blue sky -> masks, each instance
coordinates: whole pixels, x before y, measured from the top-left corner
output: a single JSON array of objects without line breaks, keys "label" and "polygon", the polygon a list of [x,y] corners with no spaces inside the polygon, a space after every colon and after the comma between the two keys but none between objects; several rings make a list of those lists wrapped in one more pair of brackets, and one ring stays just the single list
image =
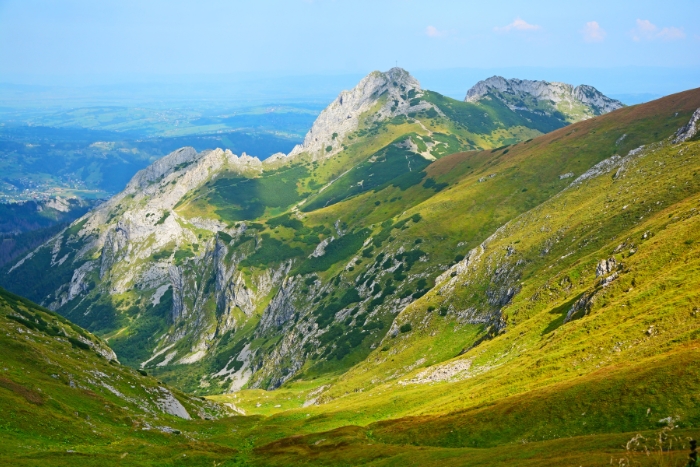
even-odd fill
[{"label": "blue sky", "polygon": [[[617,0],[576,2],[550,1],[519,1],[317,0],[249,1],[113,0],[0,0],[0,82],[53,83],[104,83],[143,79],[170,79],[176,76],[274,76],[328,74],[362,75],[374,69],[385,70],[397,63],[415,74],[454,69],[531,69],[586,70],[622,68],[664,69],[667,77],[677,73],[684,75],[683,87],[700,77],[700,0],[636,1]],[[654,83],[650,83],[647,92],[654,92]],[[619,74],[618,84],[624,82],[624,74]],[[656,78],[660,87],[666,78]]]}]

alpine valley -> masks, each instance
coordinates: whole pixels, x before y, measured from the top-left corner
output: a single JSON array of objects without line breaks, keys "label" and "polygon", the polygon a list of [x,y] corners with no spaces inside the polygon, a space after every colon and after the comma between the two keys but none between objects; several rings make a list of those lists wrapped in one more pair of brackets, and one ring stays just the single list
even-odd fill
[{"label": "alpine valley", "polygon": [[303,141],[289,153],[259,159],[222,150],[178,149],[137,173],[122,192],[84,214],[40,246],[2,266],[0,303],[2,363],[0,370],[0,462],[15,465],[520,465],[681,465],[687,457],[687,438],[698,435],[700,412],[700,88],[629,108],[589,86],[491,77],[476,84],[461,102],[425,89],[403,68],[369,74],[352,90],[342,92],[318,117]]}]

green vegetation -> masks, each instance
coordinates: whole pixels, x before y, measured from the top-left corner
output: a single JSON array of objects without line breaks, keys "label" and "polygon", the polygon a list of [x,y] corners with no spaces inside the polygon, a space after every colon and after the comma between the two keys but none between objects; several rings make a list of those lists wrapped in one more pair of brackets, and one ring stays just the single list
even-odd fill
[{"label": "green vegetation", "polygon": [[211,185],[207,200],[214,207],[216,212],[223,220],[228,221],[254,220],[262,216],[267,208],[286,208],[302,199],[297,189],[297,184],[300,179],[308,175],[307,169],[302,166],[296,166],[265,174],[258,178],[250,178],[238,176],[223,177],[216,180]]},{"label": "green vegetation", "polygon": [[170,287],[160,298],[156,306],[150,303],[146,306],[145,311],[133,325],[110,340],[110,345],[118,354],[121,360],[126,364],[137,366],[141,362],[146,361],[157,344],[157,339],[166,329],[172,307],[173,293]]},{"label": "green vegetation", "polygon": [[273,264],[278,264],[288,259],[302,255],[303,251],[297,247],[292,247],[272,237],[267,233],[262,233],[262,246],[258,249],[250,256],[240,263],[244,267],[250,266],[259,267],[264,267]]},{"label": "green vegetation", "polygon": [[162,225],[165,221],[170,215],[170,211],[165,211],[156,223],[156,225]]},{"label": "green vegetation", "polygon": [[295,272],[302,275],[314,272],[319,272],[328,270],[331,266],[343,260],[345,260],[358,251],[369,234],[369,229],[363,229],[358,231],[346,234],[327,245],[323,256],[309,258],[298,267]]},{"label": "green vegetation", "polygon": [[399,145],[402,141],[396,141],[371,156],[369,160],[358,165],[333,183],[330,187],[319,194],[311,197],[309,201],[302,206],[302,211],[307,212],[331,205],[358,194],[371,190],[379,191],[392,182],[405,189],[419,182],[424,174],[420,171],[430,163],[426,159]]},{"label": "green vegetation", "polygon": [[[121,417],[111,445],[88,433],[77,446],[89,461],[178,464],[162,452],[186,453],[190,464],[269,465],[556,465],[653,464],[642,444],[628,444],[640,432],[653,452],[651,441],[661,435],[660,459],[668,465],[685,457],[683,443],[700,429],[698,361],[700,250],[700,141],[672,145],[668,139],[700,104],[700,92],[693,91],[560,128],[531,140],[533,127],[516,129],[526,118],[497,103],[467,105],[427,94],[408,98],[430,100],[444,113],[424,111],[388,122],[364,121],[334,157],[313,159],[302,154],[292,165],[265,166],[261,173],[216,173],[174,210],[185,234],[155,253],[135,244],[129,260],[104,272],[96,265],[81,283],[89,289],[61,305],[58,312],[108,340],[123,362],[198,395],[229,404],[247,415],[221,420],[179,421],[167,438],[152,438],[140,411],[111,408]],[[77,354],[89,368],[99,338],[72,328],[63,339],[63,321],[25,306],[4,320],[11,329],[0,341],[61,346],[56,358]],[[66,450],[59,438],[29,443],[34,433],[15,411],[0,431],[8,453],[56,458]],[[82,265],[76,225],[16,270],[24,279],[41,264],[50,270]],[[38,388],[60,391],[17,370],[0,388],[19,395],[16,384],[29,389],[25,402],[69,416],[79,398],[53,406]],[[120,270],[158,258],[173,285],[166,290],[141,280],[118,282]],[[565,123],[557,114],[536,124],[543,130]],[[483,113],[481,134],[469,122]],[[123,394],[141,386],[118,383]],[[193,225],[204,225],[209,220],[218,233]],[[95,413],[107,414],[101,399]]]}]

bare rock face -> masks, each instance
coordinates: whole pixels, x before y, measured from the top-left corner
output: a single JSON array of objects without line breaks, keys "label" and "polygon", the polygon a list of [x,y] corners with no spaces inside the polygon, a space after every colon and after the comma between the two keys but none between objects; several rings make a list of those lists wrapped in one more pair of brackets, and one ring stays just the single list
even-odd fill
[{"label": "bare rock face", "polygon": [[[583,85],[575,87],[567,83],[513,79],[508,79],[498,76],[493,76],[474,85],[467,93],[464,101],[474,103],[489,97],[493,97],[502,101],[512,110],[534,111],[539,111],[550,115],[555,109],[573,118],[568,121],[576,121],[607,113],[625,106],[621,102],[607,97],[591,86]],[[524,103],[530,104],[525,107]]]},{"label": "bare rock face", "polygon": [[71,206],[69,202],[65,199],[58,196],[56,198],[48,200],[45,204],[46,207],[53,209],[57,211],[65,213],[71,211]]},{"label": "bare rock face", "polygon": [[[371,110],[375,111],[371,117],[375,122],[398,115],[406,115],[409,111],[414,112],[430,108],[438,109],[426,102],[411,104],[411,100],[422,95],[422,91],[418,81],[402,68],[393,68],[386,72],[374,71],[360,81],[356,87],[349,91],[344,91],[319,115],[301,145],[297,145],[287,157],[291,157],[303,153],[311,154],[314,158],[331,156],[341,151],[346,136],[357,129],[361,122],[363,114]],[[372,109],[380,102],[380,109]]]},{"label": "bare rock face", "polygon": [[602,277],[608,274],[613,272],[617,266],[616,259],[612,257],[607,260],[600,260],[596,268],[596,277]]},{"label": "bare rock face", "polygon": [[159,392],[157,400],[157,404],[161,410],[165,413],[179,417],[188,420],[192,418],[180,401],[165,387],[159,387]]},{"label": "bare rock face", "polygon": [[686,125],[682,127],[677,131],[676,136],[673,140],[673,143],[676,144],[687,141],[697,135],[700,130],[700,108],[698,108],[693,114],[690,120]]},{"label": "bare rock face", "polygon": [[[252,174],[262,171],[262,162],[244,154],[239,157],[230,152],[219,149],[197,153],[193,148],[183,148],[172,153],[136,174],[123,191],[73,223],[82,227],[67,240],[78,249],[74,261],[76,265],[71,279],[58,287],[45,301],[46,306],[57,309],[89,293],[92,287],[89,277],[92,271],[97,272],[102,290],[108,294],[117,294],[136,289],[152,294],[152,304],[156,306],[167,290],[172,290],[172,303],[168,320],[173,325],[187,320],[191,328],[180,327],[174,335],[162,341],[166,346],[187,332],[194,334],[193,343],[205,342],[213,331],[204,317],[201,279],[190,274],[195,261],[205,269],[224,262],[222,253],[213,261],[215,242],[205,243],[192,260],[193,264],[188,270],[186,265],[176,264],[174,252],[200,241],[197,236],[198,229],[216,232],[228,230],[231,235],[237,235],[238,231],[218,222],[194,219],[189,222],[178,215],[174,208],[182,198],[222,171]],[[223,300],[222,311],[237,305],[247,313],[252,313],[257,295],[248,293],[244,283],[234,276],[235,266],[224,272],[226,283],[222,290],[230,286],[231,296]],[[68,256],[62,254],[63,234],[53,238],[47,247],[51,248],[52,266],[60,266]],[[256,292],[268,294],[273,281],[269,273],[260,280]],[[229,314],[222,313],[220,327],[224,332],[234,324]],[[157,251],[161,256],[153,257]]]}]

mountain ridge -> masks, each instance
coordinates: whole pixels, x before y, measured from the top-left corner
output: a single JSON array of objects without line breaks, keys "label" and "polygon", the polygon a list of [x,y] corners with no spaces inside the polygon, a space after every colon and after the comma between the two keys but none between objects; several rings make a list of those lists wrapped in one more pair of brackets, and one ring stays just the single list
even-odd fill
[{"label": "mountain ridge", "polygon": [[[541,133],[538,129],[514,130],[529,122],[499,104],[463,104],[423,90],[415,106],[406,101],[392,112],[392,102],[370,99],[379,110],[346,135],[349,146],[330,157],[318,158],[307,152],[268,163],[218,149],[199,153],[188,147],[177,151],[136,175],[126,189],[13,267],[5,274],[27,295],[102,333],[130,365],[149,367],[176,381],[183,372],[186,388],[206,392],[225,385],[275,388],[301,372],[330,371],[341,362],[345,369],[377,346],[385,334],[398,331],[393,316],[427,292],[455,255],[466,254],[471,243],[487,238],[487,230],[502,225],[515,211],[482,220],[480,228],[469,227],[461,245],[451,255],[416,237],[413,244],[397,245],[405,230],[415,236],[422,217],[420,203],[442,200],[466,174],[444,181],[434,170],[448,154],[474,148],[476,135],[495,147],[507,131],[516,142]],[[388,74],[370,74],[357,95],[361,107],[374,94],[412,91],[419,84],[398,68]],[[478,186],[487,189],[513,168],[491,169],[510,149],[496,148],[477,154]],[[486,206],[501,196],[479,191],[473,199]],[[590,165],[561,167],[562,173],[583,173]],[[557,174],[545,183],[559,191],[565,182]],[[34,268],[48,268],[53,274],[37,281]],[[590,153],[585,164],[597,164],[599,155]],[[438,222],[443,234],[460,235]],[[276,330],[286,330],[281,339],[271,339]],[[387,258],[367,264],[379,252]],[[629,136],[624,145],[639,141],[638,136]],[[512,128],[495,118],[511,119]],[[388,270],[396,282],[385,282]],[[546,190],[532,200],[545,200]],[[365,204],[351,214],[357,202]],[[397,85],[387,80],[395,74]],[[484,110],[484,118],[472,113]],[[333,337],[346,336],[336,344]]]},{"label": "mountain ridge", "polygon": [[[218,150],[200,152],[185,148],[136,178],[127,190],[79,220],[1,276],[15,289],[52,305],[59,313],[98,333],[122,361],[193,394],[204,395],[246,416],[207,421],[167,420],[188,435],[184,442],[151,431],[139,442],[140,417],[130,418],[122,435],[132,445],[190,446],[191,461],[209,464],[224,457],[235,465],[416,463],[431,465],[558,463],[564,458],[579,466],[648,459],[649,448],[680,460],[679,443],[700,427],[697,363],[700,307],[700,144],[697,140],[700,88],[566,125],[565,118],[538,104],[516,112],[494,95],[477,103],[458,102],[427,90],[418,99],[438,107],[372,121],[372,112],[346,135],[346,147],[329,158],[303,151],[286,162],[261,163]],[[37,396],[29,377],[14,368],[11,383],[0,378],[0,390]],[[635,444],[636,434],[659,441],[660,447]],[[32,334],[43,345],[68,345]],[[98,447],[89,452],[114,456],[112,448]]]},{"label": "mountain ridge", "polygon": [[533,111],[527,106],[523,106],[524,100],[533,99],[535,104],[541,101],[549,101],[552,108],[542,110],[551,112],[555,110],[563,111],[567,109],[571,110],[575,107],[583,106],[577,118],[589,118],[616,110],[625,106],[621,102],[607,97],[591,86],[585,85],[574,86],[565,83],[536,80],[506,79],[500,76],[493,76],[478,83],[468,90],[464,102],[478,102],[488,96],[492,96],[504,102],[514,111],[518,110]]}]

